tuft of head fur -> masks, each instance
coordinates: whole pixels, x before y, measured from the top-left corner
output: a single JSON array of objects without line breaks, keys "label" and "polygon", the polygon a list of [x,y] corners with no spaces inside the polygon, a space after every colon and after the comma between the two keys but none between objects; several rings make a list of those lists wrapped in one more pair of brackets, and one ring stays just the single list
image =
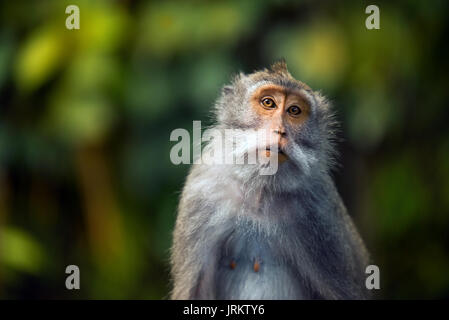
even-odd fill
[{"label": "tuft of head fur", "polygon": [[269,72],[274,73],[292,78],[292,77],[288,70],[286,62],[284,59],[280,59],[282,60],[277,61],[271,65],[269,70],[264,69]]}]

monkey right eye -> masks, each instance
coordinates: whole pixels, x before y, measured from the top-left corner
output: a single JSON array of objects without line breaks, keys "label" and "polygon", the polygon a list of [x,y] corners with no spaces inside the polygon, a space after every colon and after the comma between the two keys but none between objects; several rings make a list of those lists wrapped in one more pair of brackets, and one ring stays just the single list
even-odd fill
[{"label": "monkey right eye", "polygon": [[261,100],[261,102],[262,106],[267,109],[272,109],[276,107],[274,100],[271,98],[266,97]]}]

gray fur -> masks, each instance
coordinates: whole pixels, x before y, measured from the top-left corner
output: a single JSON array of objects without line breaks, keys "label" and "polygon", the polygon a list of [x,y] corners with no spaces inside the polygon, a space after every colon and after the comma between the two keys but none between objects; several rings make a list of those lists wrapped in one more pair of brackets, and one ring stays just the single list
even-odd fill
[{"label": "gray fur", "polygon": [[[364,270],[368,263],[368,256],[362,241],[352,223],[330,176],[330,171],[334,162],[333,140],[335,136],[335,123],[328,102],[318,93],[313,91],[306,85],[292,78],[284,63],[277,63],[269,70],[263,70],[249,75],[239,74],[230,85],[224,87],[214,109],[217,120],[216,128],[254,129],[260,127],[261,121],[248,105],[248,95],[262,83],[276,83],[288,88],[303,90],[311,105],[310,118],[299,128],[286,128],[289,141],[286,152],[291,159],[280,166],[278,172],[272,176],[259,176],[257,165],[193,165],[182,193],[174,235],[171,260],[174,286],[171,295],[172,299],[361,299],[367,297]],[[254,260],[261,264],[258,273],[253,270]],[[229,268],[230,261],[235,261],[235,269]]]}]

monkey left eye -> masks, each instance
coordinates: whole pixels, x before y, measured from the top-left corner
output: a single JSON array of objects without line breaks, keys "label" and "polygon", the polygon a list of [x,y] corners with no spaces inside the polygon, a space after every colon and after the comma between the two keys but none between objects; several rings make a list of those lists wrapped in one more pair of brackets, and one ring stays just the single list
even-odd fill
[{"label": "monkey left eye", "polygon": [[276,107],[274,100],[271,98],[265,97],[267,98],[263,98],[261,101],[262,106],[267,109],[272,109]]},{"label": "monkey left eye", "polygon": [[299,107],[294,105],[295,106],[290,106],[287,110],[288,113],[293,116],[298,116],[302,111]]}]

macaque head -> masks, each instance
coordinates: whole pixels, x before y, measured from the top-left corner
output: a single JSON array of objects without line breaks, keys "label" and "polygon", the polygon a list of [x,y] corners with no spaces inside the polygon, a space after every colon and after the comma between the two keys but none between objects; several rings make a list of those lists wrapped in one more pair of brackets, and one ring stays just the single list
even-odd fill
[{"label": "macaque head", "polygon": [[223,87],[221,96],[216,105],[215,111],[219,127],[230,129],[238,129],[250,132],[256,130],[265,132],[266,140],[258,141],[257,150],[265,150],[266,156],[270,156],[272,152],[276,153],[279,165],[279,169],[276,175],[290,175],[295,172],[303,176],[309,175],[313,169],[328,170],[333,154],[333,143],[335,123],[328,103],[318,92],[314,92],[305,84],[293,78],[287,69],[285,62],[277,62],[268,69],[247,75],[243,74],[237,75],[231,85]]}]

